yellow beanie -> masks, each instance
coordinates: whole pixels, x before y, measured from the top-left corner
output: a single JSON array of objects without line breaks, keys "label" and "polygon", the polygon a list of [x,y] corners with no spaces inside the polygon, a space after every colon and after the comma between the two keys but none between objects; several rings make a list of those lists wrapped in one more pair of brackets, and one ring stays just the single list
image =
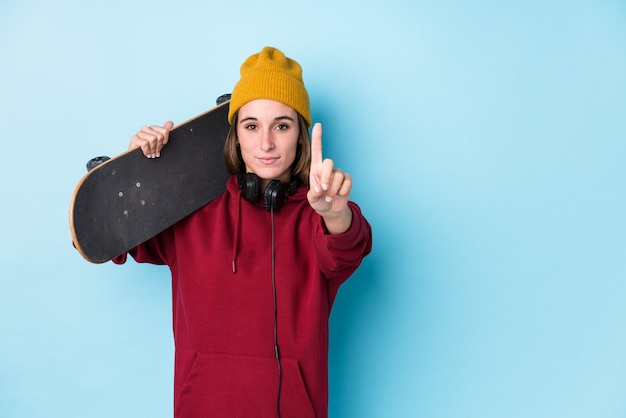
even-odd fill
[{"label": "yellow beanie", "polygon": [[228,121],[232,124],[234,115],[242,106],[251,101],[259,99],[267,99],[277,101],[293,108],[305,119],[308,128],[311,124],[309,97],[303,82],[301,66],[295,61],[287,57],[280,50],[270,47],[265,47],[262,51],[249,57],[242,65],[240,69],[241,78],[233,89],[228,116]]}]

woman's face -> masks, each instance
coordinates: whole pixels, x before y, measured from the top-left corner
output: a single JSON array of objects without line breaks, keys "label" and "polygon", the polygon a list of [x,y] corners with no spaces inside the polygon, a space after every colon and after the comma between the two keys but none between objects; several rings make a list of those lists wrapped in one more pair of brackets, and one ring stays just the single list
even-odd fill
[{"label": "woman's face", "polygon": [[236,129],[242,157],[246,167],[246,172],[252,172],[264,180],[263,187],[272,179],[288,182],[291,176],[291,170],[296,154],[299,131],[297,112],[287,105],[271,100],[254,100],[244,105],[239,109]]}]

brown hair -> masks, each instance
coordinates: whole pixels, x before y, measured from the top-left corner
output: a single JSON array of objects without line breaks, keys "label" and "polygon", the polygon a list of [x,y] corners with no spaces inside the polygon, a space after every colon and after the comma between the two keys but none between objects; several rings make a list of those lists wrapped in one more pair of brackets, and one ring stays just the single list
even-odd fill
[{"label": "brown hair", "polygon": [[[310,138],[306,121],[298,112],[298,120],[299,132],[296,156],[292,166],[292,178],[297,178],[300,184],[308,186],[309,175],[311,159],[311,153]],[[235,175],[245,173],[245,165],[238,147],[237,127],[238,119],[238,113],[235,113],[225,142],[223,155],[225,164],[228,171],[231,175]]]}]

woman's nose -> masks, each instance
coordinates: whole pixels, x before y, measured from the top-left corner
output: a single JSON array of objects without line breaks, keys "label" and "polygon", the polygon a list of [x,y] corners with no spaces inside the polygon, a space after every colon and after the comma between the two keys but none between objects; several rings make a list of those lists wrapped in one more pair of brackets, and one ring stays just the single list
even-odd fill
[{"label": "woman's nose", "polygon": [[263,151],[267,151],[273,148],[274,146],[273,138],[271,132],[267,131],[264,131],[261,137],[260,147]]}]

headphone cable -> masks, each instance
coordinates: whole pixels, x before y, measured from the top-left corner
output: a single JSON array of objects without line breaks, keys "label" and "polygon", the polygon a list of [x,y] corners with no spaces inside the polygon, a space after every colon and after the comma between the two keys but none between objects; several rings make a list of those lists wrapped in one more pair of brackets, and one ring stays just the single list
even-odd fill
[{"label": "headphone cable", "polygon": [[271,272],[273,299],[274,330],[274,345],[275,357],[277,362],[278,372],[277,404],[277,417],[280,418],[280,402],[282,378],[282,370],[280,361],[280,357],[278,345],[278,327],[277,320],[278,322],[277,301],[276,283],[275,272],[275,242],[274,219],[274,205],[271,205],[271,211],[270,209],[271,219]]}]

